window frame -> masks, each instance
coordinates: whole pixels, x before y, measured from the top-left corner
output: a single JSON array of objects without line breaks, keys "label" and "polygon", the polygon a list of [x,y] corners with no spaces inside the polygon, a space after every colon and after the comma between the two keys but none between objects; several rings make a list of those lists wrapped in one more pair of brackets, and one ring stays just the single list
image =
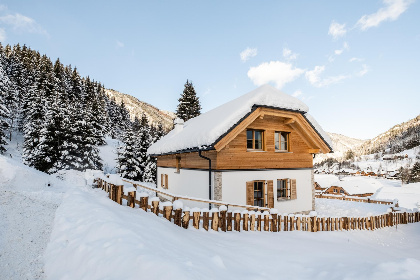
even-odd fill
[{"label": "window frame", "polygon": [[[288,200],[291,198],[288,198],[287,193],[288,179],[277,179],[276,191],[276,195],[277,201]],[[284,182],[284,196],[279,196],[279,182]]]},{"label": "window frame", "polygon": [[[260,129],[246,129],[246,143],[247,151],[265,151],[265,131]],[[256,140],[257,142],[255,135],[256,133],[254,132],[261,132],[261,149],[259,149],[255,148]],[[251,140],[252,142],[252,148],[249,148],[248,145],[248,141]],[[248,136],[248,132],[252,132],[252,139],[249,139]]]},{"label": "window frame", "polygon": [[[290,132],[284,131],[275,131],[274,136],[274,144],[275,152],[290,152]],[[286,134],[286,150],[281,149],[282,145],[281,136],[282,133]],[[278,137],[278,149],[276,146],[276,137]]]},{"label": "window frame", "polygon": [[[266,207],[266,181],[262,180],[256,180],[254,181],[253,182],[253,187],[254,201],[253,206],[262,207]],[[256,190],[255,186],[259,183],[263,184],[262,185],[262,191],[261,189],[262,194],[261,198],[258,199],[261,200],[262,200],[262,206],[256,205],[255,206],[256,198],[257,198],[255,194]]]}]

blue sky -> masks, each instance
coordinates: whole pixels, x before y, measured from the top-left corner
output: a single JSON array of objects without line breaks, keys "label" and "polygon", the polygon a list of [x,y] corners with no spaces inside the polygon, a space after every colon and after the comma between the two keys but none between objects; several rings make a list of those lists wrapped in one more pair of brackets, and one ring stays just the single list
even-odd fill
[{"label": "blue sky", "polygon": [[132,95],[161,109],[174,111],[186,80],[192,80],[201,101],[204,112],[248,92],[261,84],[268,83],[303,100],[310,108],[310,112],[326,131],[364,139],[371,138],[397,124],[417,116],[420,112],[420,10],[418,1],[404,0],[364,1],[111,1],[43,1],[16,0],[0,2],[0,41],[4,44],[25,44],[55,59],[59,57],[62,62],[77,67],[81,74],[102,82],[107,87]]}]

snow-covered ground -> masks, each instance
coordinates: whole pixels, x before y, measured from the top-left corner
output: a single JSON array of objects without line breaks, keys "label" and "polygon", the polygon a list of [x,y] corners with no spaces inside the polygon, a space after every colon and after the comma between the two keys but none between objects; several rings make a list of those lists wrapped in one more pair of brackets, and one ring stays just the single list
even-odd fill
[{"label": "snow-covered ground", "polygon": [[418,268],[420,264],[420,244],[418,240],[420,233],[420,224],[412,224],[372,231],[326,232],[311,233],[307,232],[232,232],[228,233],[180,228],[165,220],[142,210],[123,207],[109,200],[104,192],[87,188],[74,188],[65,195],[55,217],[54,227],[45,257],[46,263],[45,270],[48,277],[52,279],[245,279],[418,279],[420,275]]},{"label": "snow-covered ground", "polygon": [[[180,228],[162,218],[138,209],[121,206],[111,201],[103,191],[91,188],[92,180],[100,174],[95,171],[82,172],[72,171],[63,171],[53,175],[48,175],[21,164],[21,140],[17,136],[5,156],[0,156],[0,279],[190,279],[420,279],[420,242],[420,224],[411,224],[371,231],[311,232],[219,232]],[[387,212],[388,206],[335,200],[316,199],[316,209],[318,216],[366,216]],[[420,199],[420,184],[400,185],[399,181],[394,181],[372,179],[362,183],[378,185],[376,197],[389,199],[398,198],[402,207],[412,208]],[[119,145],[115,140],[107,139],[108,145],[101,148],[101,154],[111,173],[115,165],[115,148]],[[334,182],[337,178],[325,176],[323,182]],[[111,180],[120,180],[113,175]]]},{"label": "snow-covered ground", "polygon": [[392,200],[397,199],[400,207],[411,209],[419,209],[420,205],[420,183],[414,183],[402,185],[400,180],[391,180],[382,178],[361,176],[349,176],[339,179],[338,176],[330,174],[315,174],[315,181],[319,183],[323,187],[338,186],[342,186],[346,188],[355,189],[362,191],[357,193],[367,192],[365,193],[373,192],[372,199],[385,200]]}]

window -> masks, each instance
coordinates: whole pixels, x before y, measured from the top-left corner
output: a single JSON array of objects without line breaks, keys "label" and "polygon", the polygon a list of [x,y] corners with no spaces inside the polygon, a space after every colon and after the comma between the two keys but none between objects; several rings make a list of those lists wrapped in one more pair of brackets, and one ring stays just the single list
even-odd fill
[{"label": "window", "polygon": [[289,151],[289,133],[287,132],[275,132],[275,150],[278,151]]},{"label": "window", "polygon": [[164,189],[168,189],[168,174],[161,174],[161,187]]},{"label": "window", "polygon": [[344,190],[341,189],[340,192],[342,194],[344,194]]},{"label": "window", "polygon": [[334,193],[337,193],[337,189],[334,188]]},{"label": "window", "polygon": [[290,200],[298,199],[297,198],[296,179],[278,179],[277,182],[277,201]]},{"label": "window", "polygon": [[265,206],[264,199],[265,194],[264,189],[264,181],[254,181],[254,206],[263,207]]},{"label": "window", "polygon": [[277,180],[277,199],[281,198],[282,199],[287,198],[287,180],[285,179],[279,179],[281,180]]},{"label": "window", "polygon": [[263,142],[264,140],[264,131],[260,130],[247,130],[247,149],[259,150],[263,150],[264,146]]}]

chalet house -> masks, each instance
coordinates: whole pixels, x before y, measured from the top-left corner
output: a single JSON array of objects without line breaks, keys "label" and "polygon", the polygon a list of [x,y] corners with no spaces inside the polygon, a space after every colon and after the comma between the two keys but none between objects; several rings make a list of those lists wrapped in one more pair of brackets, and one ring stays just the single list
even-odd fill
[{"label": "chalet house", "polygon": [[[308,108],[303,102],[268,85],[264,85],[250,92],[186,122],[177,119],[173,130],[148,149],[148,154],[157,157],[157,187],[174,194],[238,204],[274,208],[287,213],[307,212],[314,209],[313,155],[320,153],[328,153],[332,151],[331,140],[314,119],[307,113]],[[203,207],[203,204],[195,205],[191,202],[185,201],[185,205]]]},{"label": "chalet house", "polygon": [[346,186],[331,186],[324,191],[323,194],[328,194],[341,195],[350,196],[365,197],[373,195],[373,192],[364,192],[359,189],[361,188]]},{"label": "chalet house", "polygon": [[322,191],[326,190],[327,188],[322,187],[319,183],[315,182],[314,185],[315,183],[315,190]]}]

